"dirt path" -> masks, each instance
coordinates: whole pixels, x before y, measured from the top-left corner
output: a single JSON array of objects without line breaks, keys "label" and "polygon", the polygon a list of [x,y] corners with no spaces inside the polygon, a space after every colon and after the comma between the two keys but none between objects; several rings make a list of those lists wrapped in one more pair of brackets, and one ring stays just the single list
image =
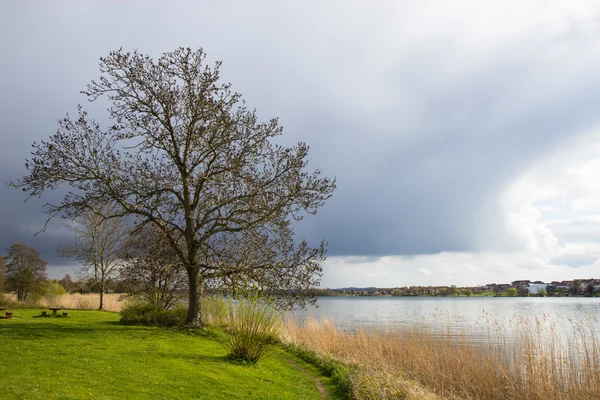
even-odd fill
[{"label": "dirt path", "polygon": [[319,379],[310,373],[308,371],[292,358],[284,354],[280,354],[280,356],[293,365],[297,369],[312,380],[316,386],[320,394],[322,399],[328,399],[329,397],[325,388]]}]

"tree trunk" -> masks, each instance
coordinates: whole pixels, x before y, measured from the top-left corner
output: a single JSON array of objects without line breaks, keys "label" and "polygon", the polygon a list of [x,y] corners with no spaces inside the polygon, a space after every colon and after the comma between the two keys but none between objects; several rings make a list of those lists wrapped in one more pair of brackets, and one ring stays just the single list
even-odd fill
[{"label": "tree trunk", "polygon": [[185,270],[187,270],[189,281],[189,300],[188,311],[185,324],[189,326],[199,327],[203,326],[201,314],[201,300],[203,292],[203,282],[198,277],[199,268],[195,267],[190,267]]},{"label": "tree trunk", "polygon": [[100,302],[98,310],[103,310],[104,302],[104,287],[103,284],[100,288]]}]

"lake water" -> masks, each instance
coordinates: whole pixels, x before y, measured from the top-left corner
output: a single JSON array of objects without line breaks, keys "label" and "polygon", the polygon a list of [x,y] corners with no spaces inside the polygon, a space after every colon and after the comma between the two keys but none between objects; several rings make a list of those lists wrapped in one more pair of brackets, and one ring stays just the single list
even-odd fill
[{"label": "lake water", "polygon": [[537,327],[538,331],[551,330],[568,339],[575,327],[585,327],[587,332],[593,332],[600,337],[600,298],[550,297],[542,298],[502,297],[325,297],[319,297],[317,306],[305,311],[294,312],[301,319],[309,315],[317,318],[325,317],[335,322],[338,326],[351,331],[361,327],[378,328],[396,328],[411,327],[417,324],[431,330],[434,334],[447,335],[468,336],[472,341],[489,340],[490,332],[502,332],[504,340],[512,341],[523,327]]}]

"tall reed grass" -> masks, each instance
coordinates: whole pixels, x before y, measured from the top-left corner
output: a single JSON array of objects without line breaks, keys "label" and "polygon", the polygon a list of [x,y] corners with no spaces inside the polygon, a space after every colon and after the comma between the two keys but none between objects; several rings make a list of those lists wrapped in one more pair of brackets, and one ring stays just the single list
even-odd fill
[{"label": "tall reed grass", "polygon": [[[93,310],[99,308],[99,293],[81,294],[77,293],[71,294],[55,295],[38,298],[23,304],[16,303],[16,295],[13,293],[3,295],[14,305],[17,306],[37,306],[44,307],[59,306],[68,309],[76,309]],[[104,294],[104,311],[120,312],[123,307],[127,302],[127,296],[120,294]]]},{"label": "tall reed grass", "polygon": [[241,299],[235,303],[230,302],[228,319],[227,324],[227,330],[229,334],[227,341],[227,346],[230,352],[229,357],[233,359],[243,360],[252,363],[256,363],[266,354],[273,344],[277,343],[281,335],[282,320],[279,312],[268,300],[258,297],[248,297],[250,298]]},{"label": "tall reed grass", "polygon": [[532,320],[517,316],[510,321],[517,334],[508,336],[500,322],[492,323],[489,333],[476,341],[469,331],[458,335],[454,332],[436,332],[425,326],[417,324],[411,327],[388,327],[384,329],[363,329],[345,332],[328,319],[308,319],[301,323],[297,319],[288,318],[285,327],[288,342],[312,351],[325,358],[333,358],[357,367],[352,378],[354,398],[361,399],[475,399],[585,400],[600,399],[600,341],[593,327],[598,325],[598,319],[589,315],[582,319],[570,319],[559,327],[545,316]]}]

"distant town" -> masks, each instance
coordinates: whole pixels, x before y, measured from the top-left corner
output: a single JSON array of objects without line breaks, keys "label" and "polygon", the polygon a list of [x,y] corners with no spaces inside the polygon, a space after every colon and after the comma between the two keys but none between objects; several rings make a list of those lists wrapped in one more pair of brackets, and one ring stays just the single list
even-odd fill
[{"label": "distant town", "polygon": [[319,288],[313,289],[316,296],[444,296],[503,296],[507,297],[548,296],[558,297],[577,296],[600,296],[600,279],[591,278],[559,281],[554,281],[547,283],[542,281],[518,280],[508,283],[492,283],[480,286],[468,287],[459,287],[455,285],[445,286],[418,286],[385,288],[369,287],[363,288],[351,287],[331,289],[327,288]]}]

